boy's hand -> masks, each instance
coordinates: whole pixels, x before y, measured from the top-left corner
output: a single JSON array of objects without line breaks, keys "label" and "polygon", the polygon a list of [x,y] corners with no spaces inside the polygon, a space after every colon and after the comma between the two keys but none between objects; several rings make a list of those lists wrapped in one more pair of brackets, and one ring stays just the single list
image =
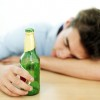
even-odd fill
[{"label": "boy's hand", "polygon": [[19,80],[21,79],[17,77],[20,76],[31,82],[32,80],[33,82],[33,78],[27,71],[20,68],[14,65],[0,65],[0,90],[4,92],[6,94],[10,96],[20,96],[25,95],[29,92],[28,91],[32,90],[32,87],[27,84],[21,80]]}]

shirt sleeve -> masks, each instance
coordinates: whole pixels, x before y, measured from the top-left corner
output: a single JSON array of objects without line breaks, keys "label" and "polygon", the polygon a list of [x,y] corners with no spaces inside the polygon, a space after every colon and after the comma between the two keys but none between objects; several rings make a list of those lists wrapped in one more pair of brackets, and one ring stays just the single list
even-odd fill
[{"label": "shirt sleeve", "polygon": [[19,55],[23,52],[23,48],[24,36],[24,32],[25,34],[24,30],[24,26],[23,28],[20,28],[8,33],[3,37],[0,39],[0,59],[3,59],[13,55]]},{"label": "shirt sleeve", "polygon": [[44,49],[45,40],[49,31],[50,31],[52,27],[51,26],[51,25],[43,23],[38,23],[34,24],[36,23],[32,24],[31,22],[31,24],[21,27],[15,30],[8,33],[2,38],[0,40],[0,60],[6,58],[10,56],[19,55],[21,55],[23,53],[24,45],[25,29],[31,27],[35,29],[35,37],[36,41],[37,49],[36,49],[38,54],[41,55],[45,54],[42,52],[44,52],[43,49],[44,51],[43,47]]}]

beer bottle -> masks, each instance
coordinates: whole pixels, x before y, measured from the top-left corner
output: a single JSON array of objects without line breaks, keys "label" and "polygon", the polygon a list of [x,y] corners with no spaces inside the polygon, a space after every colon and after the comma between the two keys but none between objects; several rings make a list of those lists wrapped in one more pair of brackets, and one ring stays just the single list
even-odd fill
[{"label": "beer bottle", "polygon": [[27,82],[27,80],[24,79],[24,81],[26,81],[27,83],[28,84],[32,86],[33,88],[33,90],[28,92],[28,96],[34,95],[38,93],[39,93],[40,89],[40,60],[37,54],[36,53],[35,47],[36,49],[34,35],[34,30],[31,28],[27,28],[25,31],[26,35],[25,33],[24,49],[24,52],[21,57],[20,60],[21,67],[26,70],[31,74],[32,77],[33,75],[34,81],[30,83],[31,82]]}]

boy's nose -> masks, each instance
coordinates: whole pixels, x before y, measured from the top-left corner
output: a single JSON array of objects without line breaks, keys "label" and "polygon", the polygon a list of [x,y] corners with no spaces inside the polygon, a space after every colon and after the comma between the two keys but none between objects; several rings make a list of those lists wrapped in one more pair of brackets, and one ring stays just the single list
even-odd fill
[{"label": "boy's nose", "polygon": [[61,50],[63,49],[60,50],[57,50],[56,53],[57,57],[65,59],[65,58],[69,58],[72,57],[71,53],[69,53],[71,52],[66,49]]}]

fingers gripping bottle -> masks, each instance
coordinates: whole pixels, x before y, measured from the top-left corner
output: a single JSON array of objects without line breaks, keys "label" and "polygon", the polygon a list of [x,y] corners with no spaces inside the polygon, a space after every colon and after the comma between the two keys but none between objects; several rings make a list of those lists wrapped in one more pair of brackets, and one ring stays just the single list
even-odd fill
[{"label": "fingers gripping bottle", "polygon": [[32,77],[33,75],[34,81],[30,83],[29,81],[28,83],[27,80],[23,80],[27,82],[27,85],[28,84],[32,86],[33,88],[33,90],[28,92],[27,96],[28,95],[29,96],[34,95],[39,93],[40,89],[40,60],[37,54],[36,53],[35,47],[36,48],[34,36],[34,30],[31,28],[27,28],[25,31],[25,35],[24,48],[24,52],[21,57],[20,60],[21,67],[26,70],[31,74]]}]

